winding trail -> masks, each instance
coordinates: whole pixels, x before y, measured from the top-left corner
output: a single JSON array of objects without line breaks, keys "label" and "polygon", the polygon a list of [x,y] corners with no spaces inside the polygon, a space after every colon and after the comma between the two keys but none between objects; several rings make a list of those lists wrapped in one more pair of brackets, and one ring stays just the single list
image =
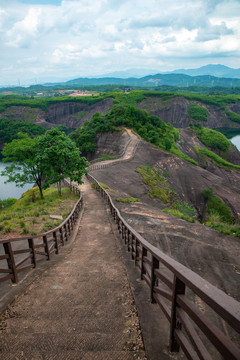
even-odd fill
[{"label": "winding trail", "polygon": [[140,141],[140,136],[139,138],[136,134],[135,135],[131,129],[125,129],[129,136],[129,141],[122,156],[116,159],[112,160],[106,160],[99,163],[94,164],[89,166],[89,171],[108,167],[109,166],[121,163],[132,159],[134,155],[138,145]]}]

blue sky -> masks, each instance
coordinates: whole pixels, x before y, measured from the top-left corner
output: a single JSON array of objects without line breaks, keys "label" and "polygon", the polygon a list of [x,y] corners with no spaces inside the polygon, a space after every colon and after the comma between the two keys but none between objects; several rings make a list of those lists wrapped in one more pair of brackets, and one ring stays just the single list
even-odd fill
[{"label": "blue sky", "polygon": [[240,0],[234,0],[93,0],[0,0],[0,86],[34,83],[45,81],[58,81],[79,77],[100,75],[115,71],[137,68],[162,72],[183,68],[194,68],[209,64],[221,64],[235,68],[240,68]]}]

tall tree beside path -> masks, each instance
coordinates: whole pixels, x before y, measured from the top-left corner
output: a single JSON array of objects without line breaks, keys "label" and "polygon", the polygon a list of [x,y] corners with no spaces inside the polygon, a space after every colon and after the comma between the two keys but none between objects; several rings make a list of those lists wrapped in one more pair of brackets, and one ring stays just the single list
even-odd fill
[{"label": "tall tree beside path", "polygon": [[65,133],[56,128],[52,128],[51,130],[47,131],[45,135],[38,137],[37,145],[39,149],[37,159],[44,169],[45,177],[45,186],[49,186],[51,184],[57,183],[58,185],[59,194],[61,194],[61,180],[65,178],[70,178],[71,181],[75,181],[82,184],[82,177],[86,172],[86,167],[89,165],[85,157],[80,157],[80,152],[75,142],[70,139]]},{"label": "tall tree beside path", "polygon": [[3,176],[8,176],[7,182],[15,182],[17,186],[21,187],[28,183],[37,183],[41,197],[43,199],[43,190],[51,185],[50,184],[58,183],[58,190],[61,195],[61,180],[68,177],[72,181],[76,181],[82,184],[82,175],[86,173],[87,161],[84,157],[80,157],[80,152],[76,145],[67,135],[56,128],[52,128],[43,135],[32,139],[25,134],[19,133],[19,139],[15,139],[10,143],[5,145],[2,153],[4,157],[3,162],[11,162],[11,165],[7,166],[1,174]]}]

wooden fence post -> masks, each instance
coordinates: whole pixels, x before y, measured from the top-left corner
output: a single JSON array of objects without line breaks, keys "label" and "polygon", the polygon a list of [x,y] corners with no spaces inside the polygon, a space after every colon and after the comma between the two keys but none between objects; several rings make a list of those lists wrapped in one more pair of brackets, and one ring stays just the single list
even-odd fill
[{"label": "wooden fence post", "polygon": [[34,240],[31,238],[29,238],[28,241],[29,247],[31,250],[32,255],[31,262],[34,266],[35,269],[36,267],[36,256],[34,244]]},{"label": "wooden fence post", "polygon": [[50,255],[49,248],[48,244],[47,237],[46,235],[43,235],[43,241],[46,254],[47,258],[47,260],[50,260]]},{"label": "wooden fence post", "polygon": [[56,254],[60,253],[59,252],[58,241],[56,231],[55,232],[54,230],[53,235],[55,246],[55,250],[56,248],[55,253]]},{"label": "wooden fence post", "polygon": [[60,234],[60,239],[63,247],[64,245],[64,240],[62,227],[61,226],[59,230]]},{"label": "wooden fence post", "polygon": [[17,270],[15,262],[14,255],[11,244],[11,242],[6,242],[8,243],[3,243],[4,251],[5,249],[5,254],[9,256],[9,258],[7,260],[8,268],[11,270],[13,277],[11,280],[12,282],[17,283],[18,281],[18,277]]},{"label": "wooden fence post", "polygon": [[181,329],[181,324],[178,318],[177,319],[176,309],[177,305],[176,300],[177,295],[181,294],[185,294],[185,285],[175,274],[174,279],[173,287],[172,304],[171,314],[170,333],[170,351],[173,352],[179,352],[180,347],[175,337],[175,329]]},{"label": "wooden fence post", "polygon": [[65,222],[64,226],[65,234],[65,241],[68,241],[68,235],[67,226]]}]

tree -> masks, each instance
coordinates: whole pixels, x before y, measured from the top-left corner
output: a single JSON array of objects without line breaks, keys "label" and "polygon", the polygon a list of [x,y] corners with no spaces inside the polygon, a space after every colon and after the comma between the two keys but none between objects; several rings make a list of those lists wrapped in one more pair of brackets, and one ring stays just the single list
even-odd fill
[{"label": "tree", "polygon": [[28,183],[36,183],[40,192],[41,198],[43,198],[43,190],[51,185],[50,184],[58,183],[58,190],[61,195],[61,180],[68,177],[72,181],[76,181],[82,184],[82,176],[86,171],[88,163],[84,157],[80,157],[80,152],[76,145],[67,135],[56,128],[52,128],[43,135],[33,139],[29,138],[26,134],[18,133],[19,139],[14,140],[10,143],[5,145],[3,150],[4,162],[12,162],[1,174],[9,177],[7,182],[15,182],[17,186],[22,186]]},{"label": "tree", "polygon": [[59,194],[61,195],[61,181],[65,178],[70,178],[71,181],[77,181],[78,183],[82,183],[82,175],[86,173],[86,167],[89,165],[85,157],[80,157],[80,151],[77,147],[74,141],[71,140],[66,134],[62,132],[57,128],[52,128],[51,130],[47,131],[45,135],[38,137],[37,146],[39,150],[37,157],[37,161],[40,163],[44,170],[45,178],[45,186],[47,187],[51,184],[57,183],[58,185]]},{"label": "tree", "polygon": [[33,183],[37,184],[40,192],[41,198],[43,198],[42,186],[43,182],[44,172],[41,164],[36,158],[37,152],[38,154],[37,138],[31,138],[26,134],[19,132],[18,134],[18,138],[9,143],[4,146],[2,153],[4,157],[3,162],[11,162],[11,165],[7,166],[4,171],[0,172],[2,176],[8,176],[8,180],[5,182],[15,182],[17,186],[22,187],[28,183]]}]

